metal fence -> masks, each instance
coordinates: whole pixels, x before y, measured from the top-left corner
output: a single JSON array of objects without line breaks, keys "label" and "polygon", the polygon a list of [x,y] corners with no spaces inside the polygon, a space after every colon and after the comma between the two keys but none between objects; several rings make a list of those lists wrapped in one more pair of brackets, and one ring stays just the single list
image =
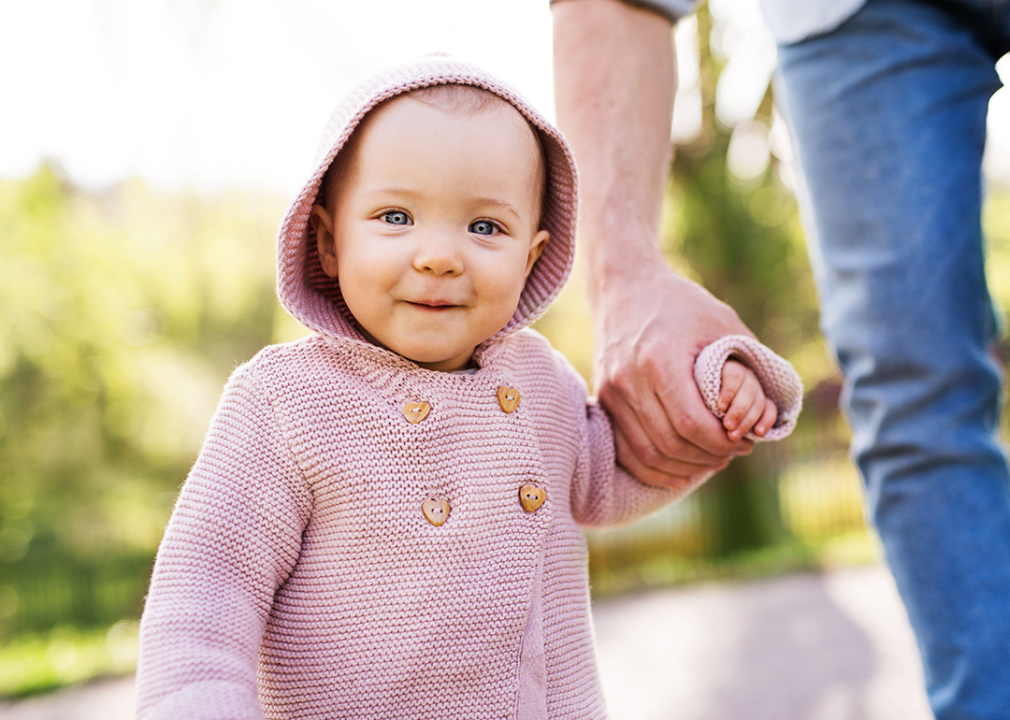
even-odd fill
[{"label": "metal fence", "polygon": [[[686,499],[632,525],[616,529],[585,531],[590,550],[591,575],[597,576],[661,558],[700,561],[726,556],[741,548],[752,549],[787,543],[815,546],[833,538],[866,532],[862,486],[857,472],[847,456],[845,432],[831,432],[821,423],[778,444],[760,445],[748,459],[734,462],[742,467],[735,473],[725,471]],[[751,536],[742,543],[732,538],[742,530],[734,524],[750,524],[756,526],[743,532]]]},{"label": "metal fence", "polygon": [[101,560],[84,560],[60,556],[29,555],[15,563],[0,564],[0,639],[25,631],[45,631],[63,625],[78,627],[97,627],[110,625],[124,618],[139,617],[153,564],[153,557],[112,557]]}]

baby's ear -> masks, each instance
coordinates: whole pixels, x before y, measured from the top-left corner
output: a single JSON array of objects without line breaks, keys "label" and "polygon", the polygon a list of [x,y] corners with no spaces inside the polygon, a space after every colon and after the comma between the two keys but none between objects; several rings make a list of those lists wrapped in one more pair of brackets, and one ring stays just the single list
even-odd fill
[{"label": "baby's ear", "polygon": [[333,217],[323,205],[315,204],[312,209],[309,221],[316,235],[317,250],[321,265],[324,271],[328,276],[333,278],[337,277],[337,258],[334,231]]},{"label": "baby's ear", "polygon": [[531,243],[524,277],[528,277],[536,261],[540,256],[545,248],[549,238],[549,232],[545,230],[539,230],[534,237]]}]

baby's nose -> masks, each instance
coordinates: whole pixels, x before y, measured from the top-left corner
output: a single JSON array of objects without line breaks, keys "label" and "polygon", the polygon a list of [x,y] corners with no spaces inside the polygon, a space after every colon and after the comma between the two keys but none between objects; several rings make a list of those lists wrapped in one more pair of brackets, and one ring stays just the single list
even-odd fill
[{"label": "baby's nose", "polygon": [[420,243],[414,258],[414,266],[417,271],[439,275],[457,275],[462,273],[464,265],[458,244],[454,239],[443,233],[432,233]]}]

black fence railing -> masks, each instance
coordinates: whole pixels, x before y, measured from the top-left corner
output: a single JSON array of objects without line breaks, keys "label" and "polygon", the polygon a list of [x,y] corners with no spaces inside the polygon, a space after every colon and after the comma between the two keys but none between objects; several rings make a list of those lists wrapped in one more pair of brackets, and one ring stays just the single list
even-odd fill
[{"label": "black fence railing", "polygon": [[822,423],[816,429],[808,427],[781,443],[760,445],[749,458],[739,459],[688,498],[628,527],[585,532],[590,550],[590,575],[597,577],[656,560],[696,562],[732,556],[735,552],[789,544],[813,546],[841,536],[867,532],[863,512],[863,490],[856,470],[847,457],[844,432],[829,432]]},{"label": "black fence railing", "polygon": [[58,626],[95,627],[110,625],[124,618],[139,617],[153,564],[152,557],[111,557],[104,559],[78,559],[62,555],[48,556],[30,553],[17,562],[0,564],[0,639],[26,631],[46,631]]}]

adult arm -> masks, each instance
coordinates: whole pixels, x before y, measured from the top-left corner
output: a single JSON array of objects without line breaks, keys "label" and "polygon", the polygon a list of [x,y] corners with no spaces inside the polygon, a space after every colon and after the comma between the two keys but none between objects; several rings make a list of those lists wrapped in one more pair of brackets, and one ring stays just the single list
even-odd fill
[{"label": "adult arm", "polygon": [[615,0],[559,0],[553,4],[555,84],[558,122],[573,148],[580,170],[580,234],[588,266],[588,289],[594,317],[597,389],[600,401],[614,417],[618,460],[639,479],[649,484],[678,487],[723,467],[735,456],[748,453],[753,446],[747,441],[730,442],[722,426],[704,404],[693,378],[693,362],[704,346],[730,334],[752,335],[733,310],[695,283],[674,273],[664,260],[658,242],[660,215],[671,159],[670,131],[676,80],[671,25],[665,16]]}]

